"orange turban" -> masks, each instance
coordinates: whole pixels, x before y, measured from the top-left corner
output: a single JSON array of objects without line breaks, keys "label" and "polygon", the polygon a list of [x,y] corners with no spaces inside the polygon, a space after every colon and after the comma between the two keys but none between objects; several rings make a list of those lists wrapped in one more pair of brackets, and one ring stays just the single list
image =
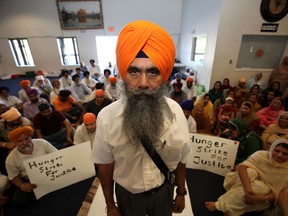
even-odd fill
[{"label": "orange turban", "polygon": [[125,79],[126,73],[129,66],[134,59],[141,50],[146,54],[153,63],[157,66],[161,73],[162,79],[163,81],[167,81],[172,71],[174,66],[175,52],[175,47],[172,39],[168,32],[161,27],[153,23],[143,20],[140,20],[127,24],[121,31],[119,35],[116,48],[116,52],[117,66],[120,74],[123,80]]},{"label": "orange turban", "polygon": [[29,126],[25,126],[23,127],[19,127],[11,131],[8,135],[8,139],[13,142],[15,143],[20,137],[20,136],[24,134],[28,136],[32,136],[34,132],[33,128]]},{"label": "orange turban", "polygon": [[115,83],[117,80],[117,78],[115,77],[109,77],[109,82],[111,83]]},{"label": "orange turban", "polygon": [[28,80],[22,80],[20,83],[21,88],[22,87],[26,85],[30,86],[30,81]]},{"label": "orange turban", "polygon": [[101,97],[104,96],[104,91],[101,89],[97,89],[95,93],[97,97]]},{"label": "orange turban", "polygon": [[193,83],[193,78],[190,77],[186,79],[186,82],[189,83]]},{"label": "orange turban", "polygon": [[96,121],[96,117],[95,114],[91,113],[87,112],[89,113],[84,114],[83,116],[83,120],[84,124],[88,124],[92,123]]},{"label": "orange turban", "polygon": [[38,75],[43,75],[44,77],[44,72],[41,70],[37,70],[35,75],[37,76]]}]

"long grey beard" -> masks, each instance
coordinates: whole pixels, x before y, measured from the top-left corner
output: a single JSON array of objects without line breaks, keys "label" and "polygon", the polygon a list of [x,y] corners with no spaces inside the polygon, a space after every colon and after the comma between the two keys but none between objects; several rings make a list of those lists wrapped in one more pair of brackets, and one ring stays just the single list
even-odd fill
[{"label": "long grey beard", "polygon": [[21,148],[19,146],[18,148],[21,153],[26,154],[30,153],[33,148],[33,143],[32,142],[28,144]]},{"label": "long grey beard", "polygon": [[164,126],[163,108],[166,104],[164,97],[167,90],[166,86],[164,85],[155,90],[146,90],[144,89],[134,90],[128,87],[124,83],[124,87],[126,95],[126,107],[124,108],[123,119],[123,125],[122,130],[128,139],[128,143],[133,145],[138,146],[141,139],[145,139],[146,143],[154,144],[159,138],[163,130]]}]

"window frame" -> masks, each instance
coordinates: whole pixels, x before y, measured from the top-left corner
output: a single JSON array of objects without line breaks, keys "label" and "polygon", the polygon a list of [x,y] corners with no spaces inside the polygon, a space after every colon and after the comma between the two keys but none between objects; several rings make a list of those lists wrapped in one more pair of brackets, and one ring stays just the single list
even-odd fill
[{"label": "window frame", "polygon": [[[207,43],[207,35],[200,35],[192,37],[192,45],[191,60],[198,63],[204,64],[205,60],[206,51]],[[205,47],[203,51],[204,52],[197,52],[197,47],[198,49],[199,44],[198,42],[200,38],[205,38],[206,42],[205,40]],[[196,56],[201,56],[199,55],[203,55],[203,59],[202,61],[197,60]]]},{"label": "window frame", "polygon": [[[15,63],[17,67],[33,67],[35,66],[32,53],[30,47],[29,42],[27,38],[9,38],[8,41],[12,54],[14,58]],[[19,52],[16,47],[17,45],[19,49]],[[18,44],[15,44],[16,43]]]},{"label": "window frame", "polygon": [[[77,37],[57,37],[57,44],[59,53],[62,66],[71,66],[80,65],[80,59],[78,47]],[[72,40],[73,52],[74,53],[65,53],[65,43],[64,39],[70,39]],[[69,64],[69,62],[66,58],[67,56],[69,57],[74,56],[74,63]]]}]

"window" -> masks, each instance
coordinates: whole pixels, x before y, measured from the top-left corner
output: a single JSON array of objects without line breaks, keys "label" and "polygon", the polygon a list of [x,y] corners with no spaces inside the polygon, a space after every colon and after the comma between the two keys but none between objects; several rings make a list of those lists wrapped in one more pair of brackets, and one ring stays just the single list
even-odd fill
[{"label": "window", "polygon": [[96,36],[97,55],[98,63],[101,69],[103,70],[103,69],[108,67],[108,63],[111,62],[112,66],[116,64],[116,56],[115,52],[118,36]]},{"label": "window", "polygon": [[28,42],[29,41],[25,38],[12,38],[14,39],[9,39],[9,44],[14,58],[15,62],[18,67],[29,66],[35,66],[34,63],[30,48]]},{"label": "window", "polygon": [[80,64],[79,57],[77,42],[76,37],[58,37],[57,40],[58,48],[61,60],[61,62],[63,66],[78,65]]},{"label": "window", "polygon": [[196,62],[200,62],[200,63],[204,64],[205,54],[207,39],[207,37],[205,36],[196,36],[198,37],[193,37],[192,42],[192,53],[191,60]]}]

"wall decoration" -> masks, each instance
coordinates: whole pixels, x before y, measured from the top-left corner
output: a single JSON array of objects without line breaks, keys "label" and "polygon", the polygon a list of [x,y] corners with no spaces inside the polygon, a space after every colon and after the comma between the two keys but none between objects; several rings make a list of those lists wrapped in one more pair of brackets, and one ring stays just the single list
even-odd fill
[{"label": "wall decoration", "polygon": [[64,30],[87,29],[103,29],[103,23],[102,4],[101,0],[56,0],[61,27]]}]

